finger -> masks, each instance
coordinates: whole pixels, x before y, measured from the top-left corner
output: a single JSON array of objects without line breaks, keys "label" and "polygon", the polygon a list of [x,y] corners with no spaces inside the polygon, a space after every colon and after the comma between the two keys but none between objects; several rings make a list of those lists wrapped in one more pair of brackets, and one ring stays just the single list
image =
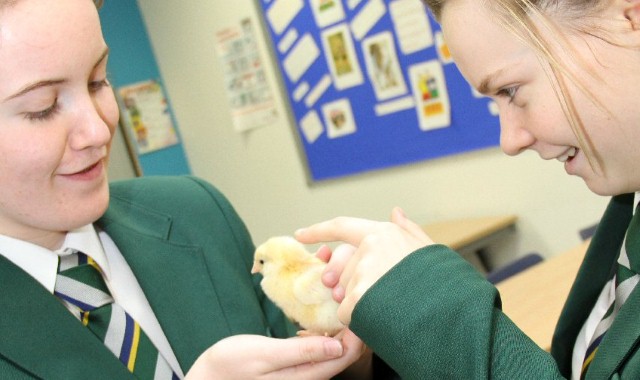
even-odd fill
[{"label": "finger", "polygon": [[336,287],[341,287],[344,291],[348,291],[348,287],[355,273],[362,258],[362,249],[358,248],[356,249],[354,248],[353,252],[349,258],[349,259],[345,261],[343,269],[341,271],[338,284]]},{"label": "finger", "polygon": [[295,232],[295,238],[301,242],[307,244],[311,244],[323,242],[329,242],[340,241],[350,244],[354,246],[358,246],[361,240],[381,222],[378,222],[365,219],[346,217],[338,217],[327,221],[318,223],[308,227],[300,229]]},{"label": "finger", "polygon": [[350,325],[351,317],[352,313],[355,305],[354,305],[351,297],[346,295],[340,304],[337,311],[337,315],[340,322],[346,326]]},{"label": "finger", "polygon": [[341,275],[349,260],[354,255],[356,248],[347,244],[340,244],[333,252],[331,258],[323,272],[322,279],[325,286],[333,288],[337,285]]},{"label": "finger", "polygon": [[343,355],[347,355],[349,351],[354,351],[358,352],[362,354],[368,349],[362,340],[352,331],[347,327],[334,336],[335,339],[339,339],[341,341],[345,351]]},{"label": "finger", "polygon": [[350,325],[351,315],[356,304],[359,299],[357,295],[353,294],[353,289],[356,285],[356,281],[354,281],[354,276],[358,267],[358,264],[360,260],[360,255],[357,251],[353,259],[349,261],[340,278],[340,284],[335,288],[340,290],[341,299],[339,308],[338,309],[338,320],[346,326]]},{"label": "finger", "polygon": [[366,351],[367,348],[363,341],[357,336],[349,328],[345,328],[343,334],[341,338],[345,350],[358,350],[362,353]]},{"label": "finger", "polygon": [[300,337],[278,340],[277,347],[269,346],[269,351],[273,353],[270,363],[272,370],[276,370],[288,367],[292,367],[308,363],[315,363],[337,358],[341,357],[344,352],[344,347],[340,341],[329,337],[317,336],[310,336],[308,337]]},{"label": "finger", "polygon": [[426,238],[430,240],[425,232],[422,227],[417,224],[408,218],[404,212],[400,207],[396,207],[392,210],[391,217],[391,222],[399,226],[410,233],[415,237],[422,239]]},{"label": "finger", "polygon": [[373,235],[369,235],[357,249],[351,260],[347,264],[340,279],[340,285],[344,288],[345,294],[338,311],[338,318],[344,325],[348,326],[350,322],[352,313],[356,305],[371,285],[375,279],[371,280],[371,270],[378,267],[378,260],[375,255],[371,255],[373,247],[379,246],[379,236]]},{"label": "finger", "polygon": [[358,278],[360,275],[356,273],[345,287],[345,294],[342,301],[340,303],[337,313],[339,321],[346,326],[350,324],[353,312],[357,304],[362,298],[370,287],[367,283]]},{"label": "finger", "polygon": [[321,245],[315,255],[321,260],[328,263],[331,260],[332,254],[331,248],[326,245]]},{"label": "finger", "polygon": [[344,329],[344,334],[342,338],[343,345],[346,351],[352,350],[359,353],[358,359],[353,363],[341,374],[343,378],[347,379],[348,378],[371,379],[375,377],[373,373],[373,353],[360,338],[355,335],[349,328]]},{"label": "finger", "polygon": [[287,377],[298,379],[314,379],[331,378],[340,373],[344,373],[345,369],[360,359],[365,351],[364,343],[348,329],[345,329],[335,337],[340,339],[344,348],[343,355],[339,358],[313,363],[307,363],[285,370],[281,371],[276,375]]},{"label": "finger", "polygon": [[344,299],[345,295],[345,291],[343,287],[339,285],[336,285],[332,290],[332,296],[334,300],[338,303],[341,303]]}]

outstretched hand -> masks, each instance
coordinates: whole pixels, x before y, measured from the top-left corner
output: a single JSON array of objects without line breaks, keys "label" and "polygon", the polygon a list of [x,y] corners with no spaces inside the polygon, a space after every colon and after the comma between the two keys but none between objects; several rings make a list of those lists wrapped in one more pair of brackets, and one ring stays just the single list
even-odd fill
[{"label": "outstretched hand", "polygon": [[296,231],[295,237],[304,244],[312,244],[326,242],[343,242],[347,244],[339,247],[333,252],[323,276],[323,280],[327,286],[336,281],[333,296],[341,302],[338,314],[340,321],[346,325],[350,324],[352,311],[365,292],[387,272],[405,257],[420,248],[433,243],[420,226],[408,219],[400,208],[393,208],[390,222],[381,222],[364,219],[345,217],[340,217],[313,225],[309,227]]},{"label": "outstretched hand", "polygon": [[319,336],[300,337],[285,339],[272,338],[258,335],[238,335],[225,338],[211,347],[200,356],[186,375],[185,380],[213,379],[238,380],[253,379],[329,379],[335,376],[360,359],[365,349],[363,344],[350,330],[346,329],[341,335],[341,341],[335,338]]}]

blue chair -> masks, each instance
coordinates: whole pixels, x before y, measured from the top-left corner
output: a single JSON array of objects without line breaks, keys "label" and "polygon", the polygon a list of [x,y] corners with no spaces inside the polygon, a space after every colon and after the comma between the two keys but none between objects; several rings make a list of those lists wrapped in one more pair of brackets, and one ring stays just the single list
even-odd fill
[{"label": "blue chair", "polygon": [[581,238],[583,241],[588,239],[592,237],[594,234],[599,223],[594,224],[579,230],[579,234]]},{"label": "blue chair", "polygon": [[517,259],[510,263],[504,266],[491,271],[486,276],[487,280],[494,285],[526,269],[543,261],[543,257],[537,253],[533,252],[522,257]]}]

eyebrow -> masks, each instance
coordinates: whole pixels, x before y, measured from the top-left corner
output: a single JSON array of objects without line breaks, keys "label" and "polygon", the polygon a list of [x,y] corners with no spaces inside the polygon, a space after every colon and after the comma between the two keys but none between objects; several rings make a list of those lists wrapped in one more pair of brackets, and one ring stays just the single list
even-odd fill
[{"label": "eyebrow", "polygon": [[[9,96],[2,101],[5,102],[10,100],[24,95],[32,91],[40,88],[52,86],[63,83],[67,80],[64,79],[55,79],[51,80],[44,80],[33,83],[28,85],[17,92]],[[109,54],[109,49],[107,46],[104,51],[94,65],[93,68],[94,69],[102,63]]]},{"label": "eyebrow", "polygon": [[478,90],[481,94],[488,95],[492,90],[495,86],[493,84],[498,76],[499,76],[506,70],[504,68],[500,69],[499,69],[492,73],[486,76],[481,82],[478,88]]}]

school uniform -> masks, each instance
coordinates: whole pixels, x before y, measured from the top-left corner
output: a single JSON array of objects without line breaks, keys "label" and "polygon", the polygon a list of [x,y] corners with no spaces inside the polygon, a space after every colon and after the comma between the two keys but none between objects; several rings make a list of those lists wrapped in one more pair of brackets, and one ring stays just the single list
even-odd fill
[{"label": "school uniform", "polygon": [[[193,177],[146,177],[112,184],[110,205],[104,216],[95,223],[96,229],[105,233],[115,244],[135,276],[182,370],[185,374],[201,353],[221,339],[235,334],[255,334],[288,337],[294,332],[294,328],[283,315],[264,295],[259,286],[259,277],[250,275],[254,247],[247,229],[226,198],[210,184]],[[133,378],[124,365],[40,283],[11,261],[0,254],[0,378],[16,379],[29,378],[64,379],[124,379]]]},{"label": "school uniform", "polygon": [[[554,335],[551,354],[544,351],[529,338],[500,310],[501,304],[497,290],[467,262],[449,248],[442,245],[434,245],[418,250],[404,259],[368,290],[356,306],[352,316],[351,329],[404,379],[557,379],[570,377],[572,353],[577,337],[605,284],[611,277],[625,234],[633,216],[633,193],[613,197],[594,236],[562,313]],[[630,295],[603,339],[586,375],[586,379],[640,379],[640,291],[636,288]],[[640,252],[628,252],[633,267],[634,257],[640,258]],[[640,230],[630,230],[628,234],[639,234]]]}]

